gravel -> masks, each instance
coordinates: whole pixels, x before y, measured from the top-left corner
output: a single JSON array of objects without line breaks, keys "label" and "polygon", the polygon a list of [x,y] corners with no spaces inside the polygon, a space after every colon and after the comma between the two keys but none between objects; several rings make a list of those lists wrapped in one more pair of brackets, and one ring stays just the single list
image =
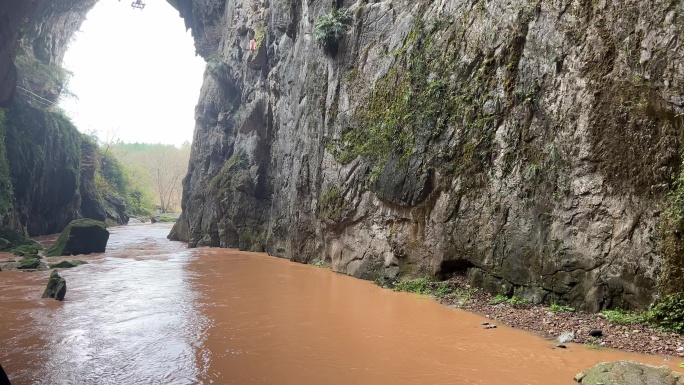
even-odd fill
[{"label": "gravel", "polygon": [[[465,279],[453,279],[449,281],[456,292],[436,299],[446,306],[457,307],[480,315],[515,328],[534,332],[546,338],[556,339],[563,333],[574,333],[573,342],[598,348],[603,347],[632,352],[672,356],[677,357],[684,357],[684,335],[660,330],[639,323],[625,324],[610,323],[602,314],[571,311],[554,312],[544,305],[523,304],[514,307],[506,304],[492,304],[494,297],[479,290],[472,290]],[[588,334],[595,329],[601,330],[601,337],[593,337]],[[467,297],[460,293],[468,291]]]}]

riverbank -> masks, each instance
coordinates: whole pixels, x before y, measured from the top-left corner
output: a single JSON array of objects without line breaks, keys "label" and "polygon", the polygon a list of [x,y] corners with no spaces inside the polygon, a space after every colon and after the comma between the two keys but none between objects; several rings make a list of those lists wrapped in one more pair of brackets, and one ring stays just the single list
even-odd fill
[{"label": "riverbank", "polygon": [[[569,349],[582,348],[598,350],[608,348],[630,352],[652,354],[665,356],[665,360],[684,360],[684,335],[661,330],[639,323],[632,323],[628,314],[616,313],[590,313],[574,311],[567,307],[559,306],[552,307],[532,304],[519,300],[497,297],[471,287],[465,278],[456,278],[437,284],[442,286],[442,295],[434,296],[437,301],[446,306],[458,308],[487,317],[492,320],[492,324],[500,323],[515,328],[536,333],[547,339],[557,339],[562,333],[574,332],[574,340],[564,344]],[[589,331],[595,329],[601,330],[601,337],[589,336]]]}]

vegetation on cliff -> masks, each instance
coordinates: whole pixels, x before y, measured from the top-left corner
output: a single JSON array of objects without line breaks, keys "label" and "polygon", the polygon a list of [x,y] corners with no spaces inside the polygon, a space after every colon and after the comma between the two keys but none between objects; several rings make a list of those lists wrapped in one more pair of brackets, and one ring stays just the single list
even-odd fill
[{"label": "vegetation on cliff", "polygon": [[12,184],[7,156],[7,152],[5,146],[5,138],[7,130],[5,123],[5,112],[3,108],[0,108],[0,217],[4,217],[13,207],[13,203]]},{"label": "vegetation on cliff", "polygon": [[339,42],[343,39],[345,33],[349,30],[352,19],[347,10],[335,8],[334,9],[317,20],[315,26],[314,37],[317,43],[327,52],[334,55],[336,53]]}]

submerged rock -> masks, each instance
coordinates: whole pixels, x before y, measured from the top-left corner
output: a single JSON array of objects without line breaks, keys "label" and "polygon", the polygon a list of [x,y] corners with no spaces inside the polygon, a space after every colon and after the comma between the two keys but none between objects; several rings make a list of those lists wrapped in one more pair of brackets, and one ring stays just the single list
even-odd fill
[{"label": "submerged rock", "polygon": [[51,274],[46,288],[41,298],[53,298],[60,301],[64,299],[66,292],[66,284],[65,279],[58,274],[57,270],[53,270]]},{"label": "submerged rock", "polygon": [[62,261],[58,263],[49,265],[50,268],[70,268],[78,266],[83,264],[87,264],[87,262],[86,261],[78,260],[74,260],[70,261]]},{"label": "submerged rock", "polygon": [[17,267],[17,269],[37,269],[40,265],[40,260],[36,258],[24,258]]},{"label": "submerged rock", "polygon": [[96,220],[84,218],[72,221],[64,230],[53,246],[47,252],[47,256],[60,256],[82,254],[87,254],[105,251],[107,242],[109,237],[109,233],[106,229],[105,223]]},{"label": "submerged rock", "polygon": [[590,369],[575,376],[575,381],[585,385],[684,385],[684,374],[674,372],[669,368],[665,366],[658,367],[649,365],[642,364],[632,361],[617,361],[619,362],[600,363]]}]

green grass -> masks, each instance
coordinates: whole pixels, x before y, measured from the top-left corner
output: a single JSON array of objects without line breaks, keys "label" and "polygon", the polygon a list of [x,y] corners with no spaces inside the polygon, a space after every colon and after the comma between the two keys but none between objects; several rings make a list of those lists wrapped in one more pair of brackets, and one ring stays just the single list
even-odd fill
[{"label": "green grass", "polygon": [[442,281],[444,282],[439,282],[436,289],[435,289],[433,294],[438,297],[443,297],[453,292],[453,288],[450,286],[448,281]]},{"label": "green grass", "polygon": [[608,321],[612,323],[624,325],[639,323],[644,321],[644,317],[642,315],[632,312],[627,311],[620,308],[618,308],[611,310],[605,310],[600,313],[605,316]]},{"label": "green grass", "polygon": [[417,279],[399,282],[393,290],[398,291],[408,292],[427,295],[432,294],[432,291],[430,287],[431,280],[428,278],[421,278]]},{"label": "green grass", "polygon": [[575,310],[574,308],[566,305],[560,305],[554,302],[550,305],[549,310],[553,312],[574,312]]},{"label": "green grass", "polygon": [[508,297],[504,294],[500,293],[489,302],[493,305],[502,304],[506,304],[513,307],[521,307],[529,304],[530,302],[527,300],[517,296]]}]

